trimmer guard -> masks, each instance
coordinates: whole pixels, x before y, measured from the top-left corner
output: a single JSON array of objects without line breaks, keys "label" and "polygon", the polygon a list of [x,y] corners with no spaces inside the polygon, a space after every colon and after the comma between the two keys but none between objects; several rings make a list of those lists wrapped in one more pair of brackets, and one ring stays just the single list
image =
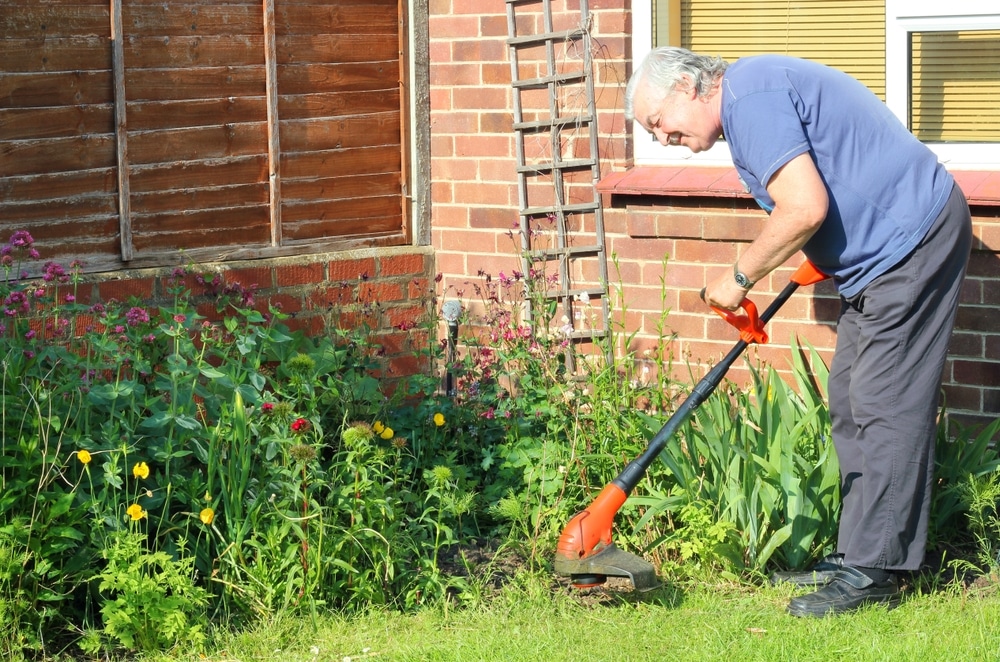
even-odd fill
[{"label": "trimmer guard", "polygon": [[654,566],[636,555],[621,550],[613,543],[584,558],[571,559],[557,554],[554,564],[554,569],[557,574],[570,577],[576,585],[595,585],[603,583],[607,576],[625,577],[629,579],[636,591],[645,592],[659,587],[660,583],[655,572]]}]

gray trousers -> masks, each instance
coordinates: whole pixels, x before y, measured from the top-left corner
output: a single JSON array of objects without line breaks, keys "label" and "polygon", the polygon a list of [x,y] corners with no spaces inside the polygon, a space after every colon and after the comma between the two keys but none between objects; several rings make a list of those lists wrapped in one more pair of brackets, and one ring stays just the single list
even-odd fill
[{"label": "gray trousers", "polygon": [[942,375],[972,241],[970,211],[961,190],[956,186],[947,204],[920,245],[910,255],[851,299],[843,299],[828,385],[834,444],[840,461],[842,508],[837,548],[849,565],[897,570],[917,570],[924,559],[933,476],[937,411]]}]

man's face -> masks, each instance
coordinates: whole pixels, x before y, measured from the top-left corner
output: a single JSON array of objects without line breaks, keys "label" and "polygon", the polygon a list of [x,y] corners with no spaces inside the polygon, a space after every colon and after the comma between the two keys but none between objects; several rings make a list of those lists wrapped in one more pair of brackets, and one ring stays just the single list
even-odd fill
[{"label": "man's face", "polygon": [[649,95],[648,85],[642,85],[637,91],[633,106],[635,120],[662,145],[682,145],[697,153],[711,148],[721,135],[721,122],[711,96],[707,99],[699,98],[691,85],[679,86],[662,99],[657,99],[657,95]]}]

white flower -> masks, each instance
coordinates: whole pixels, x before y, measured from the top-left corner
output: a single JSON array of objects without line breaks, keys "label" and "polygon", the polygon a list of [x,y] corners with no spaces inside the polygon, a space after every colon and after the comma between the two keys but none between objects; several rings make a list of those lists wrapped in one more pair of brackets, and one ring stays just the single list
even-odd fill
[{"label": "white flower", "polygon": [[310,647],[310,653],[315,656],[319,655],[320,651],[319,647],[314,645]]},{"label": "white flower", "polygon": [[590,304],[590,297],[588,292],[584,291],[579,294],[575,296],[575,299],[580,302],[586,304]]}]

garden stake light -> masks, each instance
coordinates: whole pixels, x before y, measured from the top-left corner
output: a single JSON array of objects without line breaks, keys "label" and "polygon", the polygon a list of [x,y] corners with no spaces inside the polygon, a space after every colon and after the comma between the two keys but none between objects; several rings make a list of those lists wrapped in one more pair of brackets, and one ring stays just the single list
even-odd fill
[{"label": "garden stake light", "polygon": [[654,436],[645,451],[627,465],[619,475],[605,487],[587,508],[573,517],[563,531],[558,542],[554,566],[557,574],[570,577],[571,585],[582,588],[603,584],[609,576],[626,577],[638,591],[650,590],[659,586],[654,567],[642,558],[617,548],[612,539],[612,524],[616,514],[650,466],[679,428],[719,385],[733,363],[751,343],[763,344],[769,340],[763,327],[800,286],[813,284],[828,278],[807,260],[793,274],[790,281],[763,313],[758,316],[756,306],[749,300],[742,301],[743,315],[712,307],[714,311],[740,331],[740,339],[720,363],[713,367],[695,386],[692,392]]}]

